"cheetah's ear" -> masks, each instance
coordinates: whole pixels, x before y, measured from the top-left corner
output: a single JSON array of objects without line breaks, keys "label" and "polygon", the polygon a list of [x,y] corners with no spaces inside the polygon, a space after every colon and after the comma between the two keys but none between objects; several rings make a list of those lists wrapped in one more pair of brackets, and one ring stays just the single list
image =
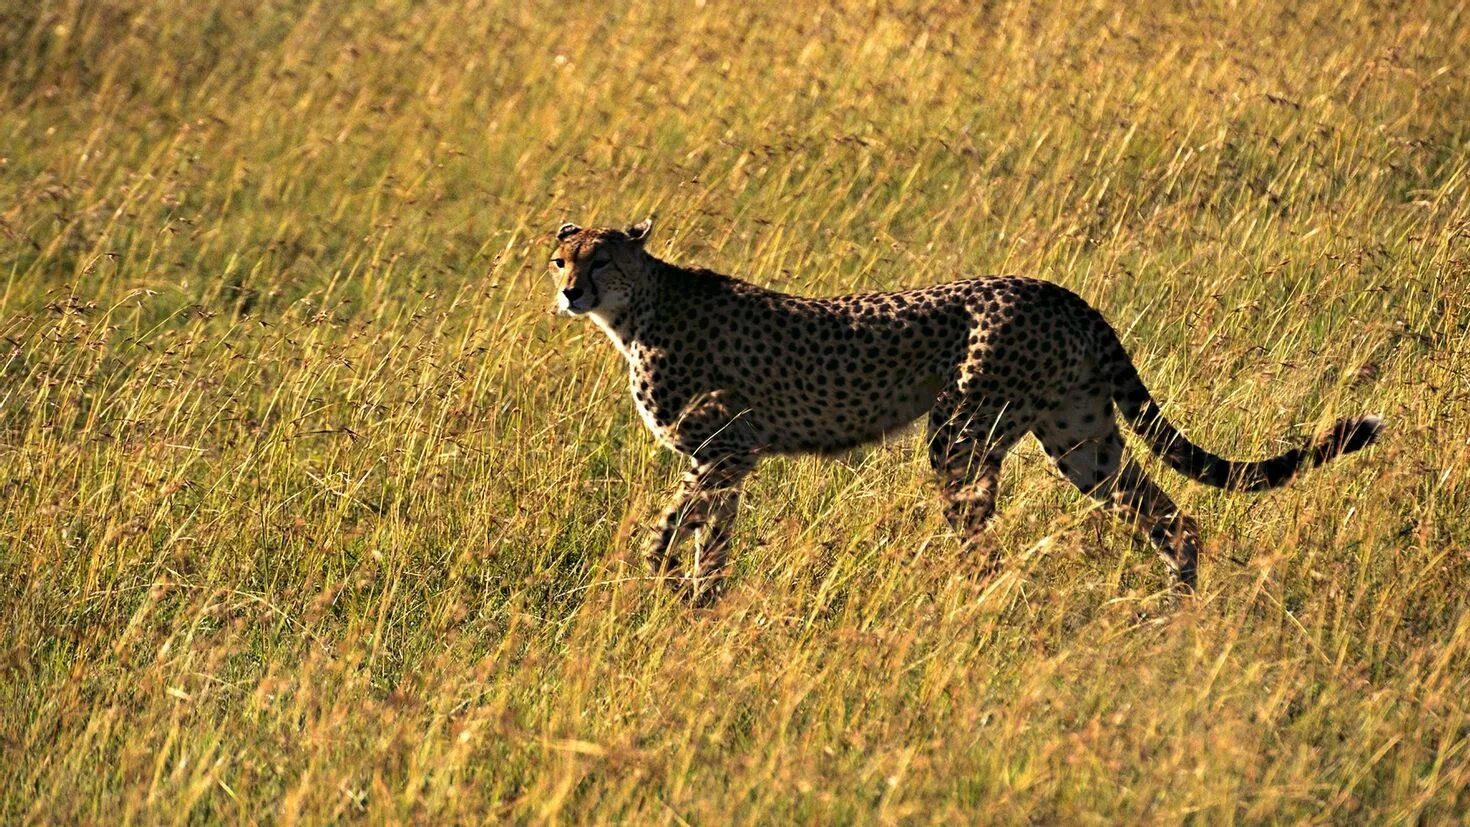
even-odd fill
[{"label": "cheetah's ear", "polygon": [[558,230],[556,236],[558,241],[563,240],[571,235],[581,231],[580,227],[573,223],[564,223]]},{"label": "cheetah's ear", "polygon": [[637,224],[631,226],[624,231],[628,240],[641,245],[646,241],[651,232],[653,225],[653,219],[650,217]]}]

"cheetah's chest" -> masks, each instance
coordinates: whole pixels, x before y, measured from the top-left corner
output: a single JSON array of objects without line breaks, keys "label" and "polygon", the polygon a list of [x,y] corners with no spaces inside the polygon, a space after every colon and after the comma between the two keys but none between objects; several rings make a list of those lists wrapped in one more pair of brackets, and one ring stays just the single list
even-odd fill
[{"label": "cheetah's chest", "polygon": [[645,425],[660,443],[666,447],[673,448],[674,444],[672,429],[666,421],[661,419],[653,397],[654,379],[647,365],[648,353],[647,348],[630,339],[617,325],[600,313],[595,311],[589,316],[608,336],[625,360],[629,369],[630,390],[638,413]]},{"label": "cheetah's chest", "polygon": [[672,417],[657,404],[655,393],[655,378],[643,359],[645,355],[636,343],[626,349],[625,354],[629,367],[629,383],[636,410],[647,428],[663,446],[674,450],[676,443]]}]

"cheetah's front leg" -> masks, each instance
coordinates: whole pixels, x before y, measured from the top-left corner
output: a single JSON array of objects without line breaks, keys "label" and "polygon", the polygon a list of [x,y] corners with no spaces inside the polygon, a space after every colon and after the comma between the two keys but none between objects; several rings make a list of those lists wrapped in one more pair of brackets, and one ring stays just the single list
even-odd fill
[{"label": "cheetah's front leg", "polygon": [[[651,571],[696,605],[706,605],[718,595],[728,557],[729,528],[738,507],[739,485],[755,466],[755,458],[747,455],[725,455],[715,458],[695,459],[693,467],[685,474],[679,491],[666,509],[650,542],[646,557]],[[693,563],[688,572],[682,572],[677,550],[680,541],[691,534],[693,538]]]}]

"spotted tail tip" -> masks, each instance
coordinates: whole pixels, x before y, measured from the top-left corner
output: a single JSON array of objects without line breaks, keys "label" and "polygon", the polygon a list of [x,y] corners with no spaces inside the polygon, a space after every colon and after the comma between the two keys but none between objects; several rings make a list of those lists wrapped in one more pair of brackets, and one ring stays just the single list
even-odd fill
[{"label": "spotted tail tip", "polygon": [[1323,441],[1327,456],[1331,457],[1355,452],[1367,447],[1375,442],[1381,434],[1385,424],[1383,418],[1375,414],[1341,419],[1332,428],[1325,437]]}]

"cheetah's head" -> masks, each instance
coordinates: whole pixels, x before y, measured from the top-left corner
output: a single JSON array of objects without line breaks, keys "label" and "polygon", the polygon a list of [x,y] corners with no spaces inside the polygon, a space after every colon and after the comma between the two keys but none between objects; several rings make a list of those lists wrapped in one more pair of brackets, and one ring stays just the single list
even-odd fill
[{"label": "cheetah's head", "polygon": [[558,246],[550,262],[551,273],[560,286],[557,298],[559,312],[569,315],[580,315],[592,312],[611,313],[629,305],[647,282],[649,257],[643,248],[652,228],[652,220],[648,219],[626,229],[601,228],[583,229],[574,224],[564,224],[557,232]]}]

